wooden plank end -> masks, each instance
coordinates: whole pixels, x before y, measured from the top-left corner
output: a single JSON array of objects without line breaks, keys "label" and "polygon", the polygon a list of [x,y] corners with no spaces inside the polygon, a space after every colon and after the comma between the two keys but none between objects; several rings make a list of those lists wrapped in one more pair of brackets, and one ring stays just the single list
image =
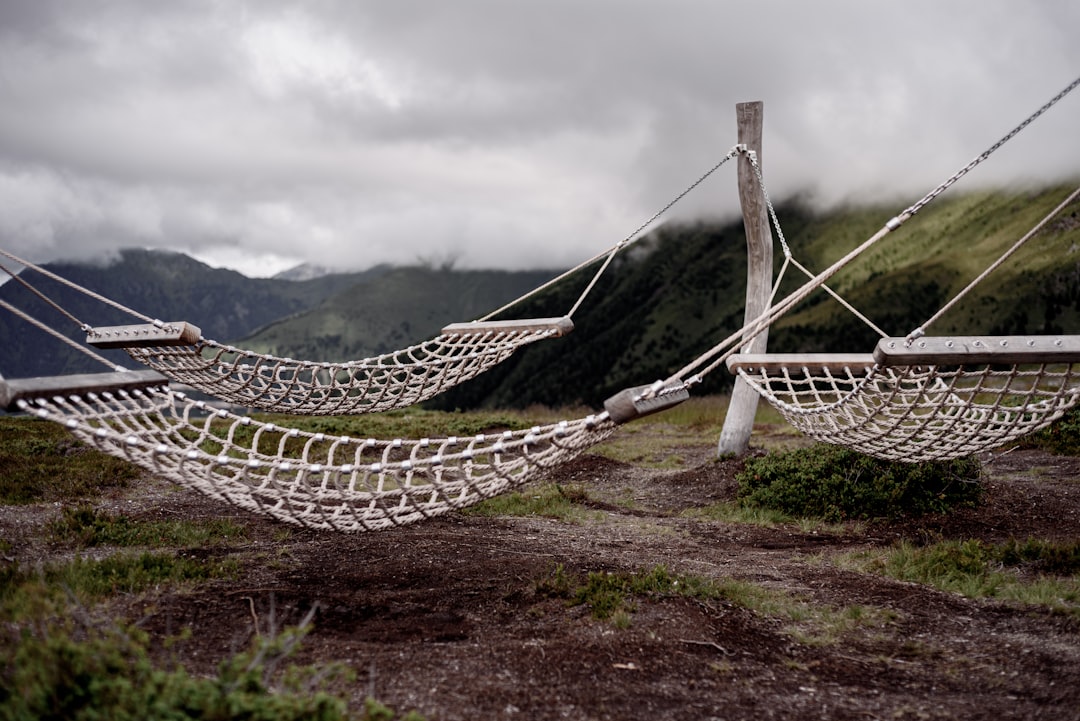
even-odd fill
[{"label": "wooden plank end", "polygon": [[489,321],[477,321],[451,324],[442,329],[442,333],[448,335],[461,335],[483,333],[518,333],[522,332],[552,330],[555,337],[565,336],[575,328],[572,319],[566,315],[562,317]]},{"label": "wooden plank end", "polygon": [[100,393],[123,390],[133,390],[157,386],[165,386],[170,381],[167,377],[152,370],[136,370],[119,372],[0,380],[0,407],[10,411],[18,410],[18,401],[42,397],[81,395],[88,393]]},{"label": "wooden plank end", "polygon": [[198,343],[201,337],[201,330],[194,325],[184,322],[172,322],[158,326],[154,324],[138,324],[92,328],[87,332],[87,344],[103,349],[141,347],[177,346],[194,345]]},{"label": "wooden plank end", "polygon": [[1045,363],[1080,363],[1080,336],[929,336],[917,339],[910,343],[904,338],[883,338],[874,350],[874,357],[882,366],[937,365],[967,365]]}]

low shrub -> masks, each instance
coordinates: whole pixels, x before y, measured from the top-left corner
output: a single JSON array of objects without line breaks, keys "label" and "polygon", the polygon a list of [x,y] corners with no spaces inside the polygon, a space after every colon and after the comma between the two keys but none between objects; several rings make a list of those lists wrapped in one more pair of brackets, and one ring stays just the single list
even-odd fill
[{"label": "low shrub", "polygon": [[836,446],[818,444],[813,446],[749,459],[737,477],[739,502],[744,506],[766,508],[795,516],[820,518],[833,522],[852,519],[894,518],[947,512],[953,508],[976,505],[981,492],[981,464],[973,458],[912,464],[884,461]]},{"label": "low shrub", "polygon": [[272,721],[345,721],[352,718],[361,721],[423,721],[415,712],[403,716],[369,698],[360,714],[350,714],[346,691],[355,679],[352,670],[338,663],[309,666],[285,665],[288,658],[296,651],[308,627],[306,623],[272,638],[257,638],[252,649],[221,662],[216,677],[193,677],[181,666],[160,669],[151,659],[148,636],[138,629],[110,625],[103,627],[87,622],[77,610],[74,617],[37,622],[31,627],[4,631],[4,658],[0,662],[0,718],[14,720],[67,719],[177,719]]},{"label": "low shrub", "polygon": [[1033,433],[1021,440],[1020,445],[1027,448],[1039,448],[1058,455],[1080,456],[1080,408],[1074,408],[1066,413],[1063,417],[1043,430]]}]

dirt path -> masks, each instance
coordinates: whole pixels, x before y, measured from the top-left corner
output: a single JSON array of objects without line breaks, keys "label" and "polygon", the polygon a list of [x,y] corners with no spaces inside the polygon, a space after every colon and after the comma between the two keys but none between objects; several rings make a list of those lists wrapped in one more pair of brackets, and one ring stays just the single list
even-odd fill
[{"label": "dirt path", "polygon": [[[978,538],[993,542],[1013,538],[1075,539],[1080,529],[1080,461],[1020,450],[989,463],[986,500],[981,507],[951,517],[837,530],[759,526],[703,520],[683,512],[733,497],[737,461],[713,462],[710,448],[683,449],[683,468],[662,472],[589,454],[560,469],[553,482],[587,489],[589,499],[583,521],[460,515],[386,533],[349,536],[307,531],[244,515],[188,492],[172,490],[154,481],[102,504],[138,517],[233,518],[249,528],[249,538],[238,547],[185,553],[221,553],[241,560],[242,577],[185,592],[126,599],[127,611],[154,635],[173,635],[186,625],[195,633],[175,650],[188,669],[209,671],[226,654],[245,648],[253,635],[296,623],[315,605],[315,623],[296,661],[343,661],[358,670],[357,698],[370,694],[398,710],[416,709],[431,721],[465,719],[833,719],[1080,719],[1080,624],[1077,617],[993,600],[977,600],[847,569],[834,562],[838,555],[887,545],[898,539]],[[595,619],[586,607],[543,592],[557,567],[580,579],[592,572],[645,572],[657,565],[689,577],[750,582],[791,602],[787,610],[751,609],[732,601],[674,596],[635,598],[623,622]],[[0,524],[39,523],[50,511],[30,506],[21,521],[9,507],[0,516]]]}]

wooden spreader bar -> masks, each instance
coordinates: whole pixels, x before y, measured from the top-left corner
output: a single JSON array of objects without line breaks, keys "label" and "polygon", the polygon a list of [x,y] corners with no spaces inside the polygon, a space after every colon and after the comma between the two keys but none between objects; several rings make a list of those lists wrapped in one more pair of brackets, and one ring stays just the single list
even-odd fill
[{"label": "wooden spreader bar", "polygon": [[771,372],[787,370],[792,375],[801,374],[804,368],[810,372],[826,370],[832,373],[848,373],[862,374],[875,365],[874,355],[868,354],[734,354],[726,360],[727,368],[734,373],[742,369],[752,373],[762,371]]},{"label": "wooden spreader bar", "polygon": [[626,389],[607,399],[603,405],[613,423],[620,424],[674,407],[689,398],[689,392],[684,385],[677,388],[661,388],[651,397],[643,397],[651,389],[655,389],[655,384],[634,387]]},{"label": "wooden spreader bar", "polygon": [[171,322],[158,326],[154,324],[138,324],[92,328],[87,333],[87,344],[104,349],[138,347],[180,346],[197,344],[201,337],[201,329],[186,322]]},{"label": "wooden spreader bar", "polygon": [[82,395],[89,393],[101,393],[122,390],[133,390],[156,386],[168,385],[168,378],[152,370],[139,370],[119,372],[0,380],[0,408],[10,411],[18,410],[17,401],[43,397]]},{"label": "wooden spreader bar", "polygon": [[554,318],[523,319],[488,321],[477,321],[451,324],[442,329],[442,334],[453,335],[459,335],[483,333],[516,333],[532,331],[554,330],[556,337],[565,336],[574,329],[574,324],[569,316]]},{"label": "wooden spreader bar", "polygon": [[883,366],[997,364],[1052,363],[1071,363],[1080,362],[1080,336],[984,336],[922,337],[907,345],[906,338],[885,338],[879,341],[873,355],[875,360]]}]

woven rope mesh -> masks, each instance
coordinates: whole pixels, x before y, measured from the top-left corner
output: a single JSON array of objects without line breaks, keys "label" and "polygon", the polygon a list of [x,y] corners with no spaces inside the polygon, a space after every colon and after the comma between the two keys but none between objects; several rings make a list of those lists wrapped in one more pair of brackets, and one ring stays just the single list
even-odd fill
[{"label": "woven rope mesh", "polygon": [[444,335],[400,351],[362,360],[336,363],[304,362],[245,351],[208,341],[192,346],[137,348],[125,349],[134,360],[205,394],[239,406],[274,412],[310,415],[329,415],[371,413],[409,406],[435,396],[449,388],[474,377],[505,360],[520,347],[552,336],[557,332],[545,329]]},{"label": "woven rope mesh", "polygon": [[739,373],[796,428],[815,440],[848,447],[883,459],[912,462],[958,458],[999,447],[1049,425],[1080,400],[1080,381],[1073,365],[1033,364],[1006,368],[986,366],[945,368],[930,366],[873,367],[864,373],[794,368],[777,371],[740,369]]},{"label": "woven rope mesh", "polygon": [[565,462],[611,434],[616,426],[604,417],[592,417],[492,435],[412,440],[357,439],[285,428],[213,408],[166,389],[39,399],[25,405],[28,412],[64,425],[81,440],[109,454],[129,460],[155,474],[248,511],[312,528],[351,532],[381,530],[445,514],[521,486],[554,465]]}]

